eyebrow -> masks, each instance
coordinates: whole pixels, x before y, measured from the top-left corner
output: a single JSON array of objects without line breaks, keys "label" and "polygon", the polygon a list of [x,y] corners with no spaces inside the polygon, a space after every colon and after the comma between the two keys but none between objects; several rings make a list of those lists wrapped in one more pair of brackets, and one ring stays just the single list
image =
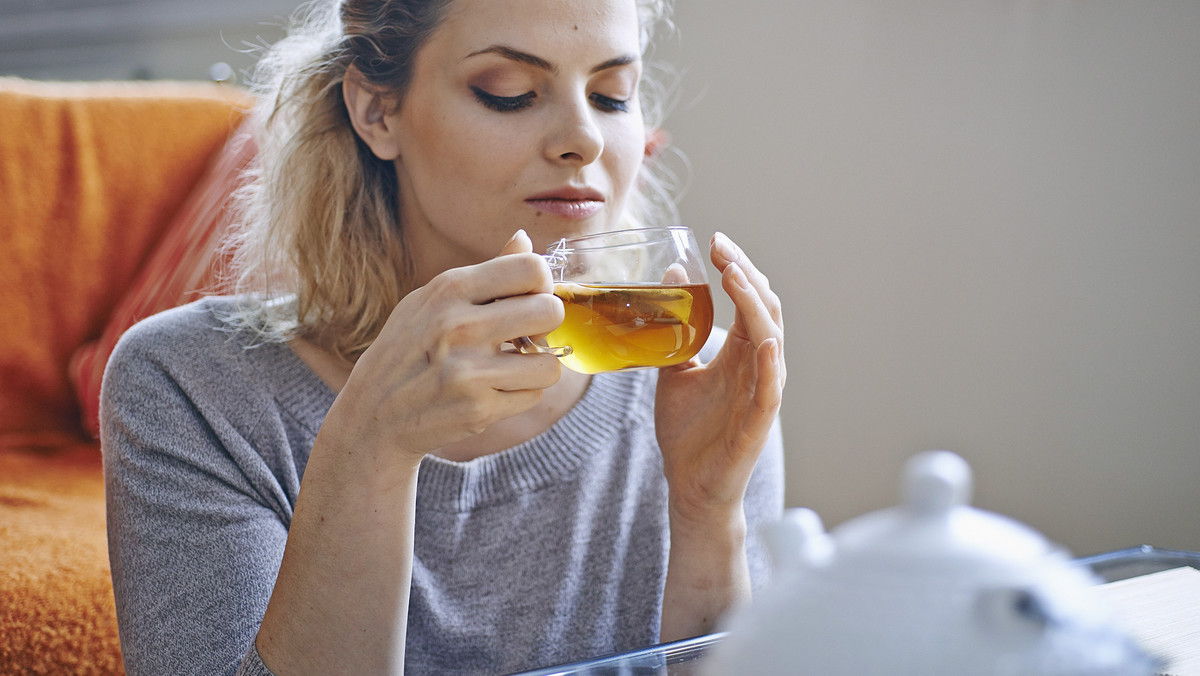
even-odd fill
[{"label": "eyebrow", "polygon": [[[560,71],[555,64],[535,55],[503,45],[494,45],[470,54],[465,58],[469,58],[485,54],[493,54],[546,71],[552,74],[556,74]],[[589,72],[593,74],[612,68],[628,65],[637,62],[640,57],[630,54],[626,54],[606,61],[592,68]]]}]

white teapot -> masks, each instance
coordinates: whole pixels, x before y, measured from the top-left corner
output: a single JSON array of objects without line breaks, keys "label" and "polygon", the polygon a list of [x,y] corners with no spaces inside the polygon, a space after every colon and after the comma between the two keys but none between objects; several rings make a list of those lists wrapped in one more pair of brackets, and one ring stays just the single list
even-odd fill
[{"label": "white teapot", "polygon": [[968,506],[972,475],[966,461],[951,452],[935,451],[917,455],[907,462],[902,505],[860,516],[826,534],[818,516],[809,509],[792,509],[765,533],[776,569],[774,579],[753,601],[727,619],[728,634],[704,662],[704,675],[778,674],[844,675],[1150,676],[1158,666],[1118,629],[1091,589],[1097,580],[1039,533],[1009,518]]}]

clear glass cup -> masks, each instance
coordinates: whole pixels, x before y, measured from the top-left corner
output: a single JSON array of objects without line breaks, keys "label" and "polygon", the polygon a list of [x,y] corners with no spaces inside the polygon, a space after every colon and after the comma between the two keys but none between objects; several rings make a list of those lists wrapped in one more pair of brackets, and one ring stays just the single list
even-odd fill
[{"label": "clear glass cup", "polygon": [[543,346],[525,338],[517,340],[520,350],[555,353],[569,369],[585,374],[674,365],[687,361],[701,349],[713,328],[713,302],[699,248],[690,229],[679,225],[615,231],[559,240],[549,247],[545,256],[554,275],[554,293],[565,304],[565,319],[561,326],[547,335]]}]

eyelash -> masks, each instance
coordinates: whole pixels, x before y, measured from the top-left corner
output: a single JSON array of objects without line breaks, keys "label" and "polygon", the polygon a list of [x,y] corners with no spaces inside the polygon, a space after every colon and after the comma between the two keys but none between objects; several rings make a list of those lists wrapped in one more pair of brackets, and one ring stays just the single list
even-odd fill
[{"label": "eyelash", "polygon": [[[471,89],[479,102],[487,108],[500,112],[515,112],[530,107],[537,96],[536,92],[529,92],[513,97],[506,97],[494,95],[481,88],[472,86]],[[589,98],[599,109],[605,112],[629,112],[628,100],[619,100],[596,93],[592,93]]]},{"label": "eyelash", "polygon": [[492,94],[478,87],[470,87],[478,101],[486,107],[499,112],[515,112],[529,107],[536,97],[536,93],[531,91],[514,97],[503,97]]},{"label": "eyelash", "polygon": [[629,100],[619,100],[596,93],[592,93],[589,97],[591,101],[603,110],[610,112],[629,112]]}]

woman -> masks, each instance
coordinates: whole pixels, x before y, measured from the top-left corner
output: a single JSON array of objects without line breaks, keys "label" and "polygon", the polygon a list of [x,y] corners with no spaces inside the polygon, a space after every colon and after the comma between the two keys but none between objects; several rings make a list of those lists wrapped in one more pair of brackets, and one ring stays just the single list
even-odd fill
[{"label": "woman", "polygon": [[737,311],[733,326],[690,363],[664,369],[585,376],[561,369],[555,357],[508,350],[511,339],[552,331],[564,317],[539,250],[560,237],[627,227],[643,213],[647,134],[640,97],[644,51],[654,24],[666,14],[661,0],[349,0],[321,9],[263,60],[261,170],[248,191],[245,229],[236,255],[245,293],[240,299],[214,298],[152,318],[127,333],[107,367],[102,409],[112,569],[128,673],[421,673],[499,673],[569,661],[711,631],[722,611],[747,598],[766,568],[752,528],[781,511],[781,450],[775,421],[784,381],[781,310],[765,278],[728,238],[714,237],[710,256]]}]

